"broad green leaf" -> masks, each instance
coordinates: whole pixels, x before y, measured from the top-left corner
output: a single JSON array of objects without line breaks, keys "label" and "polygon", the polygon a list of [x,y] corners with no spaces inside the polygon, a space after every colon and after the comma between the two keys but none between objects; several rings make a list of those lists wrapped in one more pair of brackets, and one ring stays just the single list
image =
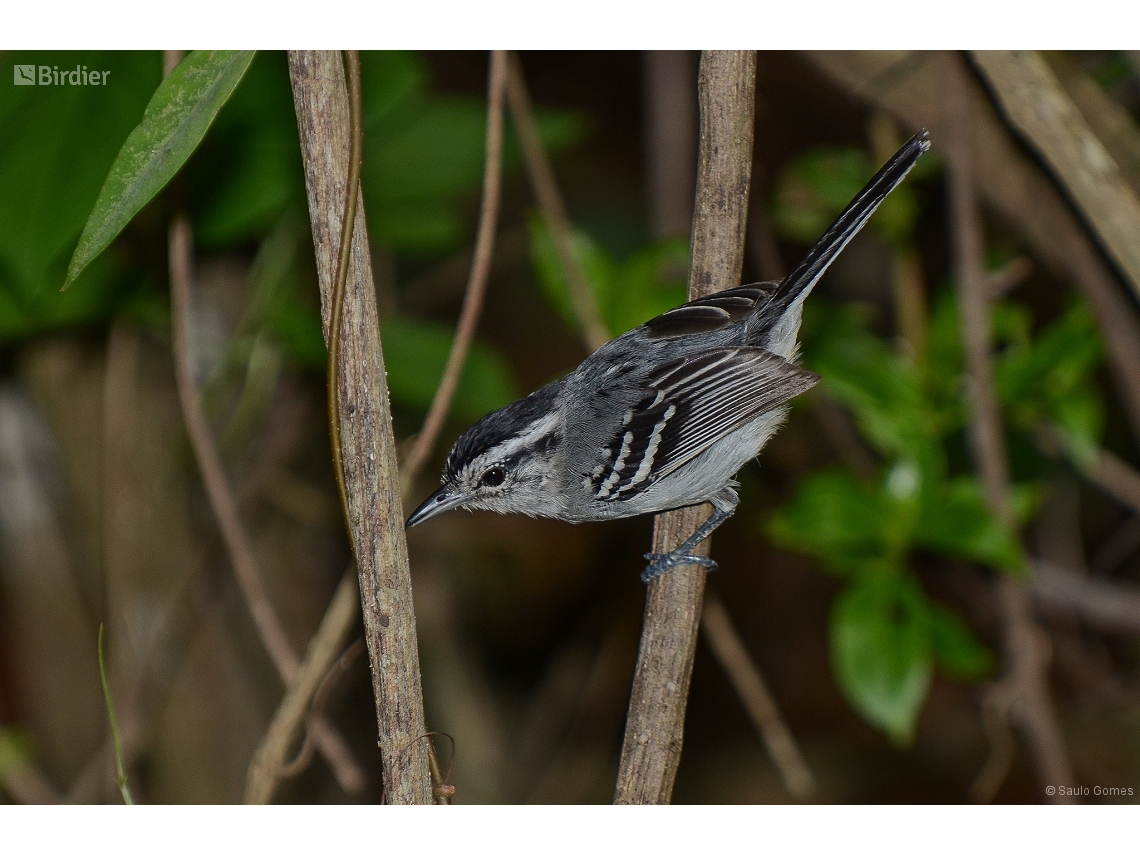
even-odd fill
[{"label": "broad green leaf", "polygon": [[80,291],[93,293],[58,293],[69,256],[123,140],[138,122],[161,76],[161,54],[156,51],[17,52],[5,55],[11,63],[70,69],[107,71],[107,86],[0,86],[0,235],[0,337],[8,341],[66,326],[101,321],[117,311],[147,285],[139,276],[124,277],[121,258],[108,254],[84,274]]},{"label": "broad green leaf", "polygon": [[218,111],[234,90],[253,58],[253,51],[193,51],[160,83],[140,123],[127,138],[108,174],[72,257],[64,284],[65,289],[92,259],[101,253],[132,219],[174,176],[201,141]]},{"label": "broad green leaf", "polygon": [[938,602],[930,602],[931,640],[933,652],[937,663],[945,668],[950,675],[963,680],[976,680],[991,674],[995,665],[993,655],[973,634],[959,616]]},{"label": "broad green leaf", "polygon": [[832,470],[812,475],[802,483],[790,502],[771,517],[767,525],[767,533],[776,544],[808,554],[820,559],[834,572],[844,573],[853,571],[872,563],[884,561],[891,551],[890,544],[899,537],[889,529],[896,522],[878,491],[859,482],[847,470]]},{"label": "broad green leaf", "polygon": [[[397,317],[382,322],[381,335],[389,386],[393,399],[407,405],[427,409],[442,377],[454,333],[450,327],[431,321]],[[451,411],[462,420],[472,421],[517,399],[516,385],[504,360],[495,350],[486,344],[476,343],[468,355]]]},{"label": "broad green leaf", "polygon": [[839,686],[853,707],[871,724],[885,731],[897,745],[906,745],[912,741],[918,715],[928,690],[932,673],[930,611],[926,597],[910,577],[869,574],[848,585],[833,606],[830,623],[830,639],[833,669]]}]

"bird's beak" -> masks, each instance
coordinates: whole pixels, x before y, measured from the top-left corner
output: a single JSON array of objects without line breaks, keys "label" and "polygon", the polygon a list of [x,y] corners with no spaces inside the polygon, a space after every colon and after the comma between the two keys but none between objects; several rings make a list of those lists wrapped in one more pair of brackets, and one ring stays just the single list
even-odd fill
[{"label": "bird's beak", "polygon": [[460,505],[463,505],[469,498],[448,485],[444,485],[424,501],[409,517],[406,522],[406,528],[410,528]]}]

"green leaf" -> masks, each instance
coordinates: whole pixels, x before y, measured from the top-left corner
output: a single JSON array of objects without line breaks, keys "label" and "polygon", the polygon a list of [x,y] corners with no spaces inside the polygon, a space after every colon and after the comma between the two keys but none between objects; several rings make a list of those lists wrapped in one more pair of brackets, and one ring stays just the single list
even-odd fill
[{"label": "green leaf", "polygon": [[[1025,567],[1025,557],[1018,540],[992,516],[986,503],[981,483],[976,476],[962,476],[951,481],[925,496],[923,508],[914,532],[914,543],[934,551],[971,560],[1011,573],[1022,572]],[[1024,510],[1026,503],[1026,492],[1021,490],[1018,499]]]},{"label": "green leaf", "polygon": [[924,485],[934,483],[942,477],[945,466],[943,453],[934,419],[923,393],[919,375],[912,363],[900,356],[868,329],[867,312],[858,306],[836,306],[817,300],[805,307],[803,339],[805,365],[821,375],[823,389],[852,410],[861,434],[887,458],[904,458],[915,461],[919,466]]},{"label": "green leaf", "polygon": [[286,57],[283,51],[258,52],[235,91],[220,110],[207,135],[186,166],[184,175],[194,221],[196,245],[206,250],[225,249],[266,236],[290,208],[307,213],[302,160]]},{"label": "green leaf", "polygon": [[87,264],[104,250],[126,225],[174,176],[201,141],[218,111],[236,87],[253,58],[253,51],[194,51],[160,83],[148,106],[141,122],[127,138],[106,179],[70,262],[64,286],[71,284]]},{"label": "green leaf", "polygon": [[943,666],[950,675],[963,680],[976,680],[992,674],[994,666],[994,656],[982,643],[978,641],[962,619],[949,609],[936,602],[930,602],[931,639],[934,656],[939,665]]},{"label": "green leaf", "polygon": [[890,552],[890,544],[899,537],[890,528],[896,521],[877,490],[863,485],[847,470],[832,470],[812,475],[802,483],[790,502],[771,517],[767,525],[767,532],[775,544],[820,558],[833,572],[846,573],[883,561]]},{"label": "green leaf", "polygon": [[621,263],[603,294],[602,314],[611,335],[617,336],[644,323],[654,317],[685,302],[687,294],[687,274],[689,263],[689,242],[687,238],[673,238],[659,241],[636,251]]},{"label": "green leaf", "polygon": [[[393,399],[406,405],[427,409],[442,377],[453,337],[453,329],[440,323],[397,316],[382,323],[381,335],[389,386]],[[504,359],[491,346],[476,342],[469,352],[452,407],[452,412],[460,419],[472,421],[518,398],[517,388]]]},{"label": "green leaf", "polygon": [[59,294],[69,256],[123,140],[139,120],[161,76],[160,52],[123,51],[85,52],[18,52],[5,55],[14,64],[107,71],[107,86],[0,86],[0,235],[0,338],[9,341],[67,326],[89,323],[107,318],[147,285],[142,276],[124,277],[120,257],[107,253],[82,276],[82,288]]},{"label": "green leaf", "polygon": [[833,606],[830,623],[830,639],[833,669],[839,686],[851,704],[869,723],[884,730],[897,745],[906,745],[912,741],[917,718],[930,684],[932,670],[930,612],[926,597],[910,577],[868,574],[847,587]]}]

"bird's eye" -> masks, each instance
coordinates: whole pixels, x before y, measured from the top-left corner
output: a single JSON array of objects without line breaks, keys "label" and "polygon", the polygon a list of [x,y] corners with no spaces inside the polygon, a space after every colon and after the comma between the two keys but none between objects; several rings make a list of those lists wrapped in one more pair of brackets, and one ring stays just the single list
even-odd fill
[{"label": "bird's eye", "polygon": [[489,487],[498,487],[505,481],[505,472],[502,467],[496,466],[487,470],[481,477],[481,485]]}]

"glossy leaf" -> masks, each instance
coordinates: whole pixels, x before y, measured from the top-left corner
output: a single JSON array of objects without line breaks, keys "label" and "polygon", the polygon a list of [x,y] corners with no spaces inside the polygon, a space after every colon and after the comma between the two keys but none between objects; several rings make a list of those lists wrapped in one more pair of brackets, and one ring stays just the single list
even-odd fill
[{"label": "glossy leaf", "polygon": [[159,85],[140,123],[129,135],[111,167],[72,257],[64,284],[65,289],[92,259],[101,253],[130,221],[175,175],[201,141],[218,111],[235,89],[253,58],[253,51],[193,51]]},{"label": "glossy leaf", "polygon": [[897,744],[904,745],[912,741],[918,714],[927,694],[932,674],[930,614],[926,597],[908,576],[866,575],[852,583],[838,598],[832,609],[830,625],[832,664],[838,684],[850,703],[868,722],[885,731]]}]

